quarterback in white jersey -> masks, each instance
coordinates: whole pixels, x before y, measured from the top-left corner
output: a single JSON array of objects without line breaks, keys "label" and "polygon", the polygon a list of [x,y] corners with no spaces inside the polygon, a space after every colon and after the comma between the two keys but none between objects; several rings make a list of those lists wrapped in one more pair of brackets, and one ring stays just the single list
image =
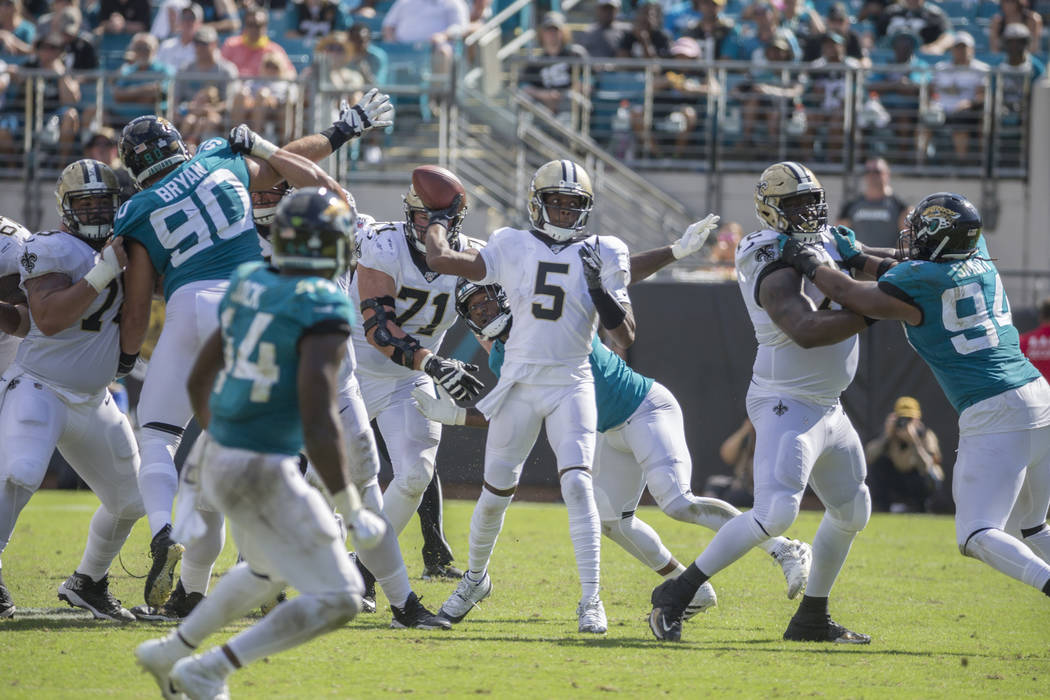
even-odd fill
[{"label": "quarterback in white jersey", "polygon": [[487,566],[506,511],[518,482],[522,466],[544,424],[556,458],[582,590],[577,612],[580,632],[602,634],[608,629],[599,589],[600,528],[591,475],[595,449],[597,413],[590,361],[591,345],[599,320],[614,344],[626,349],[634,340],[634,320],[626,288],[631,274],[627,247],[615,237],[587,235],[586,222],[595,198],[588,173],[572,160],[548,162],[537,170],[530,185],[530,230],[504,228],[495,232],[481,252],[453,250],[441,235],[450,210],[432,212],[427,237],[427,262],[432,268],[484,284],[498,283],[505,290],[516,327],[508,343],[499,383],[477,407],[489,418],[483,488],[471,522],[469,569],[439,613],[456,622],[492,591]]},{"label": "quarterback in white jersey", "polygon": [[738,246],[736,257],[738,280],[759,344],[747,400],[748,414],[757,431],[754,462],[755,508],[726,523],[692,565],[676,580],[663,583],[653,591],[649,626],[658,640],[680,640],[682,614],[698,587],[763,541],[782,534],[794,523],[806,485],[810,484],[827,509],[812,545],[812,567],[805,594],[783,637],[788,640],[869,643],[869,636],[850,631],[830,619],[826,600],[855,537],[870,517],[870,497],[864,481],[866,470],[862,444],[839,401],[839,396],[852,380],[857,366],[857,332],[866,326],[865,318],[832,305],[811,283],[803,284],[798,272],[779,259],[779,241],[788,236],[823,246],[814,246],[829,264],[842,261],[828,227],[823,187],[807,167],[790,161],[772,165],[763,172],[756,188],[756,214],[768,228],[745,237]]},{"label": "quarterback in white jersey", "polygon": [[[7,545],[19,513],[43,481],[52,453],[56,447],[102,502],[92,519],[87,544],[79,567],[58,589],[59,598],[91,612],[96,618],[126,621],[135,619],[108,591],[108,568],[144,510],[136,482],[139,460],[131,425],[107,390],[118,370],[119,328],[117,321],[123,298],[119,276],[127,260],[120,240],[109,241],[119,195],[118,179],[107,165],[87,158],[69,165],[60,176],[56,193],[63,229],[38,233],[24,243],[19,263],[30,316],[28,332],[20,345],[14,363],[0,375],[0,525],[0,553]],[[0,618],[14,613],[14,606],[0,576]]]},{"label": "quarterback in white jersey", "polygon": [[0,215],[0,374],[13,362],[20,338],[27,328],[20,335],[19,330],[28,320],[28,315],[21,312],[17,306],[25,307],[25,297],[19,288],[20,277],[19,266],[23,245],[30,235],[29,231],[13,220]]}]

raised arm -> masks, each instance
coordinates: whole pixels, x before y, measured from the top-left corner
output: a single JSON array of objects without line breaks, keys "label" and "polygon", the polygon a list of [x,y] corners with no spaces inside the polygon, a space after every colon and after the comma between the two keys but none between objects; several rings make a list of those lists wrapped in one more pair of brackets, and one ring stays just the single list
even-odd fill
[{"label": "raised arm", "polygon": [[426,259],[428,267],[435,272],[463,277],[472,281],[480,281],[487,275],[486,263],[477,249],[469,249],[462,251],[453,250],[449,245],[447,239],[447,229],[449,221],[460,212],[463,195],[457,195],[449,207],[441,210],[429,210],[429,224],[424,238],[427,250]]},{"label": "raised arm", "polygon": [[720,217],[710,213],[707,217],[690,225],[679,239],[669,245],[633,254],[630,260],[631,284],[641,281],[651,276],[664,267],[701,249],[712,231],[716,228]]}]

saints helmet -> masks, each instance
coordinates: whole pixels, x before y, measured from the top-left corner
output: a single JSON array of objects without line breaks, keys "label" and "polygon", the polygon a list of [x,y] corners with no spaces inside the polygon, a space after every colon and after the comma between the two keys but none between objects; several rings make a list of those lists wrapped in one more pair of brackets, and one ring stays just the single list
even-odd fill
[{"label": "saints helmet", "polygon": [[121,134],[118,146],[120,156],[123,163],[140,187],[150,178],[189,159],[188,151],[178,130],[167,120],[158,116],[146,115],[135,118],[125,126]]},{"label": "saints helmet", "polygon": [[29,230],[14,220],[4,216],[0,215],[0,236],[8,236],[23,241],[27,239],[32,235]]},{"label": "saints helmet", "polygon": [[81,159],[67,166],[62,172],[57,182],[55,193],[58,212],[62,222],[67,231],[90,242],[102,242],[109,238],[112,231],[116,212],[119,205],[120,186],[116,175],[108,165],[92,159]]},{"label": "saints helmet", "polygon": [[321,276],[333,279],[344,272],[355,245],[356,206],[348,206],[340,195],[326,188],[310,187],[297,189],[283,198],[277,207],[270,239],[273,250],[270,263],[280,270],[306,271]]},{"label": "saints helmet", "polygon": [[755,199],[756,213],[759,220],[775,231],[793,236],[807,242],[814,242],[820,239],[820,234],[827,224],[828,209],[824,190],[816,176],[805,166],[797,162],[785,161],[769,166],[762,174],[756,186]]},{"label": "saints helmet", "polygon": [[901,233],[897,246],[905,256],[910,258],[935,261],[941,259],[955,260],[967,258],[975,253],[982,231],[982,219],[976,207],[967,199],[959,194],[944,192],[938,192],[923,198],[907,217],[907,226]]},{"label": "saints helmet", "polygon": [[[528,208],[532,229],[546,235],[558,242],[567,242],[584,235],[588,218],[594,203],[594,195],[590,177],[583,167],[570,160],[555,160],[542,165],[535,173],[530,184]],[[551,194],[561,194],[581,197],[583,201],[578,208],[562,207],[577,212],[575,221],[571,226],[565,227],[554,226],[549,220],[546,205],[546,197]]]},{"label": "saints helmet", "polygon": [[[405,231],[406,236],[411,246],[421,253],[426,254],[425,241],[423,237],[426,227],[421,232],[417,227],[414,221],[414,213],[419,212],[427,213],[427,209],[411,184],[408,190],[403,197],[406,226]],[[459,250],[458,241],[464,218],[468,208],[465,198],[458,214],[450,220],[446,232],[446,238],[452,248]]]},{"label": "saints helmet", "polygon": [[269,190],[251,191],[252,214],[255,226],[269,226],[273,222],[277,207],[282,199],[293,190],[287,181],[282,181]]},{"label": "saints helmet", "polygon": [[[473,332],[485,339],[492,340],[509,328],[512,320],[510,308],[506,293],[499,284],[481,285],[461,277],[456,284],[456,312],[462,318]],[[498,313],[483,326],[477,324],[471,319],[469,300],[476,292],[484,292],[486,296],[485,301],[495,300],[498,306]]]}]

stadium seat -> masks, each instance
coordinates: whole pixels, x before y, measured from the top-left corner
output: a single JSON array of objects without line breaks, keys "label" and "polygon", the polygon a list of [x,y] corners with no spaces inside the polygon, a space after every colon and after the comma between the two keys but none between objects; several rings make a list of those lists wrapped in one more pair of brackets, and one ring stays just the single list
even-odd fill
[{"label": "stadium seat", "polygon": [[948,16],[953,19],[963,19],[970,20],[975,18],[978,2],[978,0],[944,0],[938,3]]},{"label": "stadium seat", "polygon": [[317,41],[300,38],[281,38],[279,42],[286,52],[298,75],[312,62],[314,46]]}]

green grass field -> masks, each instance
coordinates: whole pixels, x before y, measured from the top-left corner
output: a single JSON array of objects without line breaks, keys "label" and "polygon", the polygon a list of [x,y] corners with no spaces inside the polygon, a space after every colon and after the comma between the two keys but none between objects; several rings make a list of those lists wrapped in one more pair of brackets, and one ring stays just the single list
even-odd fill
[{"label": "green grass field", "polygon": [[[394,631],[381,594],[379,615],[363,615],[338,632],[235,673],[230,684],[234,697],[260,698],[490,696],[543,697],[608,695],[702,697],[1050,697],[1050,599],[956,552],[952,520],[944,517],[876,515],[857,541],[832,597],[832,613],[838,621],[874,637],[869,648],[786,643],[779,639],[796,603],[786,599],[782,572],[757,550],[714,579],[720,605],[686,624],[681,645],[657,644],[645,623],[649,592],[660,580],[608,540],[603,541],[603,598],[611,625],[602,639],[576,634],[575,610],[579,592],[563,506],[519,502],[511,508],[491,566],[494,594],[451,632]],[[150,677],[137,669],[131,652],[140,641],[166,633],[169,625],[100,623],[56,600],[55,589],[77,564],[95,501],[90,493],[39,492],[22,515],[3,561],[4,576],[20,610],[14,619],[0,621],[0,698],[160,697]],[[653,508],[641,511],[680,559],[688,563],[712,534],[671,520]],[[451,501],[445,514],[448,535],[461,558],[465,558],[471,502]],[[147,571],[147,526],[141,521],[122,555],[126,566],[135,575]],[[141,602],[142,583],[114,565],[112,588],[128,607]],[[438,608],[455,584],[413,580],[428,607]],[[421,571],[418,530],[401,537],[413,578]],[[810,541],[818,523],[818,513],[806,512],[790,534]],[[216,570],[224,571],[236,556],[230,539]],[[249,617],[207,642],[218,642],[254,621]]]}]

